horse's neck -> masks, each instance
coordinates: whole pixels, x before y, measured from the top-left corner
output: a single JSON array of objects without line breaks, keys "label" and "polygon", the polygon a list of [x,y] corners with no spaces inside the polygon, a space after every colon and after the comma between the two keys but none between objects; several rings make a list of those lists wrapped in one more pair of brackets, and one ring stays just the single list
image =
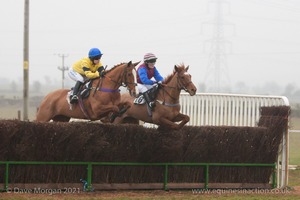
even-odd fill
[{"label": "horse's neck", "polygon": [[123,70],[121,67],[117,67],[119,68],[116,68],[112,71],[111,71],[105,75],[105,78],[101,78],[102,84],[102,88],[108,88],[113,90],[118,89],[121,85],[122,81],[121,79],[120,81]]},{"label": "horse's neck", "polygon": [[159,93],[159,98],[160,96],[161,100],[171,103],[178,103],[180,94],[180,89],[178,87],[177,78],[178,77],[174,75],[174,76],[166,86],[161,89]]}]

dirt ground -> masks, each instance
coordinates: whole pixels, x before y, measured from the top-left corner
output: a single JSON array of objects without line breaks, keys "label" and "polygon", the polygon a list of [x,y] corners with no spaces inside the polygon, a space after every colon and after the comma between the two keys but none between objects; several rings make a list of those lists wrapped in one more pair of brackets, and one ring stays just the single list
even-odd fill
[{"label": "dirt ground", "polygon": [[251,192],[251,190],[243,193],[233,192],[230,190],[211,190],[207,193],[196,193],[190,190],[178,191],[164,191],[160,190],[144,191],[108,191],[86,192],[82,192],[74,194],[55,193],[39,194],[29,193],[0,193],[0,198],[5,200],[6,199],[29,199],[33,200],[38,199],[53,199],[51,200],[60,199],[197,199],[200,197],[205,196],[206,199],[212,199],[216,197],[216,196],[233,197],[237,194],[245,197],[245,196],[249,195],[251,196],[255,195],[256,197],[261,195],[262,197],[268,195],[272,196],[274,198],[283,197],[287,198],[292,197],[294,200],[298,195],[300,199],[300,186],[296,186],[287,190],[266,190],[259,193]]}]

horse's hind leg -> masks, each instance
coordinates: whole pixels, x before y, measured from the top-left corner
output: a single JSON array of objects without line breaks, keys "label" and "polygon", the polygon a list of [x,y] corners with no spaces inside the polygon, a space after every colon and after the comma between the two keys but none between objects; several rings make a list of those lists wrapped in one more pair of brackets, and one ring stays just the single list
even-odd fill
[{"label": "horse's hind leg", "polygon": [[139,120],[131,117],[126,117],[122,120],[122,124],[139,124]]},{"label": "horse's hind leg", "polygon": [[54,119],[51,119],[55,122],[69,122],[70,119],[71,118],[63,115],[58,115],[52,118]]},{"label": "horse's hind leg", "polygon": [[51,117],[50,112],[42,112],[41,109],[39,109],[36,116],[36,120],[34,121],[41,122],[48,122],[52,119],[52,115]]}]

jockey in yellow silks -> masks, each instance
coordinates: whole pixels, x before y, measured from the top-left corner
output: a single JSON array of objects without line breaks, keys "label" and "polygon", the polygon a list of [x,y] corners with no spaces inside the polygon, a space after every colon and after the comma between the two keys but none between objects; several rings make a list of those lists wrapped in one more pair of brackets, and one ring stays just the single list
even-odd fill
[{"label": "jockey in yellow silks", "polygon": [[101,52],[98,48],[91,48],[89,52],[88,57],[86,57],[74,63],[68,74],[72,80],[76,81],[76,83],[73,89],[73,93],[70,97],[70,103],[72,104],[77,102],[78,101],[78,97],[77,95],[81,86],[85,81],[89,79],[93,79],[104,75],[104,68],[100,60],[103,54]]}]

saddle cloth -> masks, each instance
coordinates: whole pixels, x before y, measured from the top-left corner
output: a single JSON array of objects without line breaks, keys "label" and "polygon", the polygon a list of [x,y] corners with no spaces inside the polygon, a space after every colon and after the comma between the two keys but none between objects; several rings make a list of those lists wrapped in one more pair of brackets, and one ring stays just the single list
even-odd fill
[{"label": "saddle cloth", "polygon": [[134,99],[133,103],[136,104],[141,105],[146,103],[146,102],[143,95],[142,95],[138,96],[138,97]]},{"label": "saddle cloth", "polygon": [[[159,86],[160,85],[154,85],[152,88],[147,91],[145,92],[147,92],[149,97],[151,100],[155,100],[156,98]],[[140,93],[138,97],[133,100],[134,104],[137,104],[141,105],[146,103],[146,101],[143,95]]]}]

